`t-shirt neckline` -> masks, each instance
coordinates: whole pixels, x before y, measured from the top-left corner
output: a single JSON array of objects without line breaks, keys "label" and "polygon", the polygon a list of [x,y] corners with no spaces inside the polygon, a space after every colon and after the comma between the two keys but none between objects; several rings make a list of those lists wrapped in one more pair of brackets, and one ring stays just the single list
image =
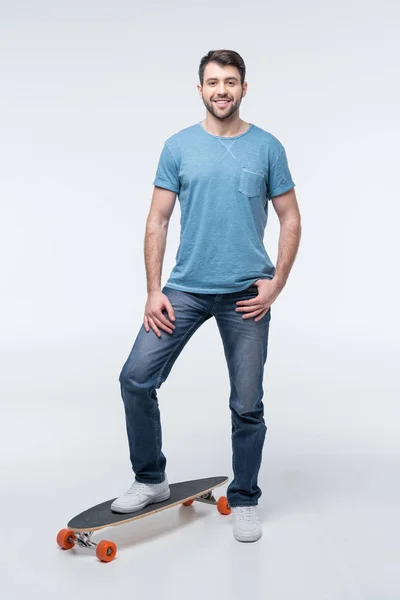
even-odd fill
[{"label": "t-shirt neckline", "polygon": [[245,135],[252,129],[253,125],[254,124],[250,123],[248,129],[244,132],[241,134],[234,136],[221,136],[215,135],[207,131],[204,127],[202,123],[202,121],[201,121],[197,124],[199,124],[203,132],[208,135],[212,137],[224,140],[229,140],[236,139]]}]

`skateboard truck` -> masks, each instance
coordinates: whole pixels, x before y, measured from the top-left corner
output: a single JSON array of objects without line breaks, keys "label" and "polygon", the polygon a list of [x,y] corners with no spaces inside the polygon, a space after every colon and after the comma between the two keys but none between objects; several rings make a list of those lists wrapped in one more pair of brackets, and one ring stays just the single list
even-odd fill
[{"label": "skateboard truck", "polygon": [[207,493],[195,498],[196,501],[201,502],[208,504],[216,505],[217,503],[217,501],[214,496],[212,492],[213,491],[211,491]]},{"label": "skateboard truck", "polygon": [[97,543],[91,541],[91,536],[92,536],[94,532],[92,531],[90,532],[79,532],[75,534],[76,536],[75,542],[78,546],[88,548],[93,548],[97,546]]},{"label": "skateboard truck", "polygon": [[212,491],[208,492],[209,493],[204,494],[198,498],[197,499],[201,501],[210,501],[214,504],[216,504],[216,500],[214,496],[213,495]]},{"label": "skateboard truck", "polygon": [[102,548],[99,556],[98,546],[104,545],[104,541],[99,542],[99,545],[91,540],[91,536],[93,535],[94,531],[88,532],[75,532],[75,538],[73,541],[80,547],[91,549],[94,548],[96,549],[96,554],[100,560],[107,562],[113,559],[115,555],[116,551],[116,546],[111,542],[106,542],[107,545]]},{"label": "skateboard truck", "polygon": [[59,547],[65,550],[68,550],[72,548],[76,545],[90,549],[95,548],[96,555],[99,560],[103,562],[109,562],[115,558],[117,548],[116,543],[105,540],[101,540],[98,544],[90,540],[94,531],[85,532],[83,531],[74,531],[66,529],[62,529],[57,536],[57,543]]}]

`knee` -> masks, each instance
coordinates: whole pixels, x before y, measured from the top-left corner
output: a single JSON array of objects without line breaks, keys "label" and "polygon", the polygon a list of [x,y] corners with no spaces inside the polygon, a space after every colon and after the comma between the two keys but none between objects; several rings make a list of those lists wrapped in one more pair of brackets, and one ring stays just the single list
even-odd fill
[{"label": "knee", "polygon": [[148,390],[155,387],[156,382],[152,376],[147,372],[145,370],[141,370],[139,365],[134,364],[125,363],[120,373],[119,377],[119,381],[122,387],[127,388],[131,390],[139,391]]},{"label": "knee", "polygon": [[263,405],[249,405],[245,403],[231,403],[230,406],[232,417],[235,420],[251,423],[264,423],[264,409]]},{"label": "knee", "polygon": [[119,376],[119,381],[121,385],[125,386],[127,383],[130,377],[129,372],[125,364],[122,369]]}]

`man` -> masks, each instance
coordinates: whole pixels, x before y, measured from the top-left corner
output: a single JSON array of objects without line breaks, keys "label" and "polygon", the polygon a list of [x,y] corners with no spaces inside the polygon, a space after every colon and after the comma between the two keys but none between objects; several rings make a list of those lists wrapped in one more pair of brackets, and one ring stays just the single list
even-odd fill
[{"label": "man", "polygon": [[[121,393],[124,404],[131,463],[136,478],[131,487],[112,504],[112,510],[123,513],[142,509],[145,505],[165,500],[171,496],[165,471],[166,459],[162,451],[162,436],[157,390],[167,378],[176,359],[195,331],[209,318],[215,317],[221,337],[227,362],[231,387],[229,402],[232,421],[232,461],[234,477],[227,491],[228,503],[232,509],[234,537],[239,541],[257,541],[263,533],[255,510],[262,492],[257,483],[266,428],[263,416],[263,372],[266,359],[271,306],[284,287],[297,252],[301,232],[300,215],[284,147],[273,135],[239,117],[240,104],[247,91],[244,60],[234,51],[218,50],[209,52],[200,62],[198,90],[207,110],[205,120],[182,130],[167,139],[161,153],[155,180],[151,207],[146,226],[145,253],[148,297],[144,314],[144,322],[120,375]],[[174,269],[162,291],[160,281],[169,220],[178,194],[181,207],[181,236]],[[281,222],[276,270],[262,244],[270,200]],[[212,404],[204,400],[199,408],[212,414]]]}]

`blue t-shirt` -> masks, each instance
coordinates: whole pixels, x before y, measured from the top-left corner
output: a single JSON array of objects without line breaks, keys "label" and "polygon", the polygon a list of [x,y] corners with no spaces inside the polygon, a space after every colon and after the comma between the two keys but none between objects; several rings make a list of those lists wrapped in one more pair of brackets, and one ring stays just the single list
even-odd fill
[{"label": "blue t-shirt", "polygon": [[268,200],[295,187],[288,166],[285,149],[279,140],[270,133],[252,124],[243,134],[232,137],[217,136],[207,132],[201,122],[186,128],[168,138],[164,143],[153,185],[177,192],[181,211],[181,221],[180,243],[176,256],[176,263],[165,286],[188,292],[213,294],[234,292],[244,290],[258,279],[274,277],[275,269],[264,247],[263,238],[268,216]]}]

